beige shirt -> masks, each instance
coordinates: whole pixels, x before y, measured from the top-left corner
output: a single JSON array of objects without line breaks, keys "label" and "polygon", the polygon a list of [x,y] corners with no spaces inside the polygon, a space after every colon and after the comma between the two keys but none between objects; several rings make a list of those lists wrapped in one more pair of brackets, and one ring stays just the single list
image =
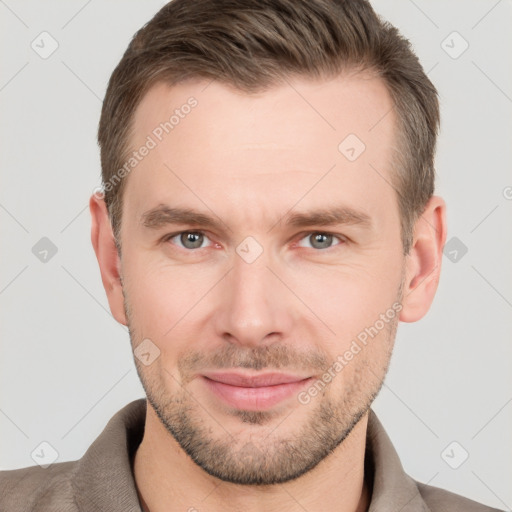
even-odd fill
[{"label": "beige shirt", "polygon": [[[133,456],[143,437],[146,409],[146,399],[139,399],[128,404],[113,416],[103,431],[78,461],[55,463],[44,469],[38,466],[0,472],[0,512],[140,512],[141,508],[132,472]],[[497,510],[442,489],[417,482],[405,473],[393,445],[373,410],[370,410],[367,433],[366,466],[371,473],[366,476],[373,487],[369,512],[489,512]]]}]

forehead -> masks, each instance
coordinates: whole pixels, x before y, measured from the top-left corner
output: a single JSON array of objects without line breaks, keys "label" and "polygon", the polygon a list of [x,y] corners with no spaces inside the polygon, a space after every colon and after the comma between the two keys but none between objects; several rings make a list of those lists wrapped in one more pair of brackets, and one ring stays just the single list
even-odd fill
[{"label": "forehead", "polygon": [[[335,195],[337,191],[347,190],[355,197],[360,193],[378,195],[383,192],[397,200],[390,186],[390,169],[395,141],[395,117],[390,96],[383,81],[375,76],[361,74],[337,77],[328,81],[296,79],[256,94],[248,94],[215,81],[190,80],[171,87],[163,83],[155,84],[144,97],[135,112],[130,146],[133,152],[144,146],[152,146],[130,172],[125,193],[132,205],[140,211],[173,200],[182,201],[184,191],[193,200],[224,196],[235,206],[242,207],[250,202],[271,208],[274,201],[298,200],[314,182],[318,199],[320,193]],[[314,202],[315,194],[308,194],[304,200]]]},{"label": "forehead", "polygon": [[[198,144],[202,141],[213,143],[220,151],[228,141],[254,148],[282,149],[286,146],[296,149],[303,140],[310,141],[312,133],[335,143],[344,135],[355,133],[365,142],[371,144],[385,133],[389,135],[394,119],[391,99],[384,81],[375,75],[367,72],[340,76],[329,80],[286,79],[285,83],[262,92],[250,94],[216,81],[195,79],[190,79],[171,87],[161,81],[153,85],[145,95],[136,109],[133,120],[132,145],[142,141],[149,134],[153,134],[154,138],[172,138],[177,141],[194,138]],[[263,125],[267,125],[265,133],[256,131]],[[169,121],[172,126],[162,127],[163,131],[158,128]],[[296,121],[303,121],[308,123],[297,126]],[[172,137],[165,137],[172,132]]]}]

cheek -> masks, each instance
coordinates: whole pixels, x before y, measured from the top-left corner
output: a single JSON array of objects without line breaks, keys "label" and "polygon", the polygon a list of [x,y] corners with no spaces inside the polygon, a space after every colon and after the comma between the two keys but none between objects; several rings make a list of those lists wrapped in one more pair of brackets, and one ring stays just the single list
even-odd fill
[{"label": "cheek", "polygon": [[201,331],[205,326],[205,309],[210,308],[208,292],[221,276],[218,269],[206,266],[187,264],[179,265],[170,263],[163,258],[158,258],[133,250],[130,256],[123,264],[125,291],[129,299],[132,312],[130,320],[139,337],[152,339],[163,351],[167,351],[166,346],[172,345],[173,352],[178,352],[190,345],[188,340],[195,335],[194,330]]},{"label": "cheek", "polygon": [[160,338],[175,324],[184,313],[183,309],[188,302],[191,295],[191,290],[181,275],[179,270],[168,269],[164,272],[152,263],[141,258],[131,258],[123,263],[124,282],[125,292],[131,305],[131,321],[142,336]]},{"label": "cheek", "polygon": [[304,279],[297,279],[297,293],[304,301],[336,334],[336,338],[347,340],[356,335],[363,329],[371,325],[396,302],[402,274],[402,259],[394,255],[387,258],[379,251],[379,257],[368,259],[364,265],[358,265],[318,268],[305,273]]}]

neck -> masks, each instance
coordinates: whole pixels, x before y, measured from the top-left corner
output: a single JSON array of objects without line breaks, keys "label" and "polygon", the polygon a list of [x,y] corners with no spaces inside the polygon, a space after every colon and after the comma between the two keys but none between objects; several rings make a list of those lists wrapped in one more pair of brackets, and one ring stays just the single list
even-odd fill
[{"label": "neck", "polygon": [[365,479],[365,450],[368,415],[363,416],[347,438],[327,457],[314,468],[296,479],[285,483],[268,486],[247,486],[230,483],[211,476],[192,461],[163,426],[150,405],[148,403],[144,437],[134,457],[134,476],[140,501],[145,512],[169,512],[187,510],[206,510],[210,512],[231,512],[242,510],[249,512],[275,511],[290,512],[309,510],[321,510],[327,512],[366,512],[369,507],[372,489],[369,474]]}]

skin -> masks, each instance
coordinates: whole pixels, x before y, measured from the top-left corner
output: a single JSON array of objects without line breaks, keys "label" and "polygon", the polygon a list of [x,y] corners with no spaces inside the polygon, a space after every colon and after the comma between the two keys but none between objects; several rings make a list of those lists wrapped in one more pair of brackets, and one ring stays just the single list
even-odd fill
[{"label": "skin", "polygon": [[[415,322],[427,313],[437,288],[446,233],[445,203],[435,195],[415,225],[412,250],[403,256],[396,191],[389,185],[396,126],[390,97],[382,80],[368,75],[344,75],[328,81],[295,80],[253,96],[212,81],[190,80],[173,87],[158,83],[145,96],[135,112],[132,148],[139,148],[156,127],[192,96],[199,102],[128,175],[124,195],[121,232],[122,258],[117,254],[104,201],[97,195],[91,196],[92,240],[112,314],[117,321],[128,326],[133,350],[146,338],[157,347],[161,354],[148,366],[134,359],[148,399],[145,433],[134,459],[134,474],[138,490],[151,512],[197,509],[203,511],[283,511],[314,510],[350,512],[367,510],[371,497],[371,482],[365,475],[365,441],[369,408],[382,385],[391,356],[398,321]],[[208,370],[239,369],[251,375],[274,370],[321,378],[327,368],[350,348],[354,338],[398,302],[403,309],[306,405],[294,396],[267,410],[249,411],[229,407],[210,393],[200,375]],[[285,225],[288,214],[342,205],[366,214],[371,222],[295,228]],[[215,217],[219,227],[184,224],[145,228],[140,217],[159,204],[195,209]],[[347,134],[356,134],[367,147],[352,163],[337,148]],[[235,251],[247,236],[252,236],[264,251],[250,264]],[[196,245],[179,236],[164,238],[182,231],[203,234]],[[314,239],[317,233],[334,234],[333,239]]]}]

